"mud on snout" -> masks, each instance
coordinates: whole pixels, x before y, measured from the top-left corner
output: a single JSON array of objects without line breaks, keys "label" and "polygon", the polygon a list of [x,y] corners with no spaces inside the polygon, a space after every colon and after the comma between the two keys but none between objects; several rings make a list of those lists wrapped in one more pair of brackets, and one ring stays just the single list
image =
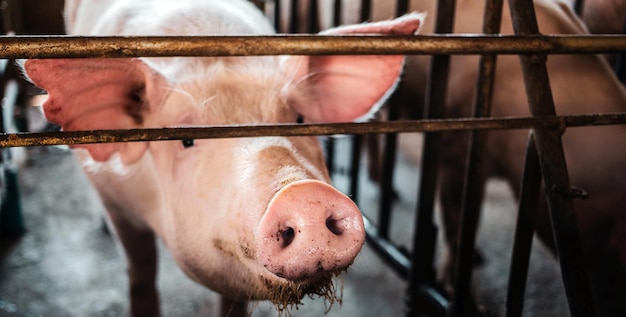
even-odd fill
[{"label": "mud on snout", "polygon": [[317,297],[324,299],[326,309],[324,313],[327,313],[337,301],[341,306],[343,293],[343,283],[340,277],[348,269],[346,268],[340,270],[321,272],[305,280],[295,281],[284,280],[284,282],[279,282],[264,277],[260,277],[261,283],[266,289],[269,296],[268,300],[274,304],[281,317],[284,311],[292,310],[302,304],[302,300],[306,295],[313,299]]}]

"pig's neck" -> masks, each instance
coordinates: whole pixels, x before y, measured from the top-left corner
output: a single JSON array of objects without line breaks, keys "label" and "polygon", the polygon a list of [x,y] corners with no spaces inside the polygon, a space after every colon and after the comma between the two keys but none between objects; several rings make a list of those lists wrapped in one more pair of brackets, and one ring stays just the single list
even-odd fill
[{"label": "pig's neck", "polygon": [[83,149],[76,149],[75,153],[84,171],[100,195],[103,202],[112,215],[123,215],[126,219],[139,228],[162,228],[161,219],[159,215],[165,213],[168,203],[163,200],[168,198],[164,194],[159,181],[159,174],[156,172],[152,155],[148,152],[138,161],[129,165],[122,163],[119,155],[115,154],[107,162],[100,162],[93,160],[88,152]]}]

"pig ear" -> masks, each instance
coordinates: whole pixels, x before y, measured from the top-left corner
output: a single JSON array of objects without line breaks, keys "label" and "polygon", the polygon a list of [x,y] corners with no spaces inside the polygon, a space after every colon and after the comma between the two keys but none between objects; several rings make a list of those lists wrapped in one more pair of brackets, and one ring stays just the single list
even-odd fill
[{"label": "pig ear", "polygon": [[[296,56],[288,58],[292,69],[297,69],[296,81],[299,85],[305,85],[303,90],[297,89],[290,97],[291,103],[307,122],[331,122],[352,121],[368,117],[372,113],[388,98],[398,82],[404,62],[404,56],[398,55],[358,55],[354,56]],[[423,21],[424,14],[412,13],[394,20],[346,26],[330,29],[320,34],[329,35],[366,34],[391,35],[411,35],[416,34]]]},{"label": "pig ear", "polygon": [[[63,130],[125,129],[146,127],[146,123],[154,116],[161,104],[164,90],[161,83],[164,79],[153,71],[139,59],[35,59],[24,62],[24,68],[29,79],[37,86],[46,90],[49,96],[43,107],[47,119],[61,126]],[[77,146],[87,148],[96,161],[107,161],[114,152],[119,152],[123,162],[130,163],[139,159],[147,148],[147,143],[143,142],[136,143],[116,143],[85,145]]]}]

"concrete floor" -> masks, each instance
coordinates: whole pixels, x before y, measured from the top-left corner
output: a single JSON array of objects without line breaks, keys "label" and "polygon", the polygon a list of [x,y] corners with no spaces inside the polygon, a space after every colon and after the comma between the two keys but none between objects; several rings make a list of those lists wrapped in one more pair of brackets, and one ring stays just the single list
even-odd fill
[{"label": "concrete floor", "polygon": [[[29,158],[20,175],[25,221],[28,230],[20,239],[0,241],[0,316],[127,316],[126,280],[124,261],[113,240],[103,229],[102,206],[70,153],[57,148],[29,148]],[[502,314],[506,287],[516,207],[506,186],[498,181],[489,184],[478,243],[487,262],[474,274],[478,303],[494,317]],[[403,316],[406,283],[399,278],[374,255],[367,245],[343,279],[343,305],[335,304],[327,316]],[[217,295],[189,281],[174,264],[167,250],[162,249],[160,263],[159,282],[164,316],[215,316]],[[553,258],[539,243],[535,243],[531,261],[525,316],[567,316],[568,312],[558,268]],[[402,243],[408,244],[412,236],[413,212],[417,187],[417,170],[404,156],[400,156],[396,180],[396,189],[400,196],[393,218],[393,238]],[[364,212],[370,214],[377,208],[379,196],[374,185],[363,176],[359,203]],[[291,316],[322,316],[325,310],[323,301],[306,299],[300,309],[292,311]],[[252,316],[278,316],[276,310],[266,303],[251,304]],[[346,175],[335,175],[335,183],[341,190],[347,187]],[[340,156],[345,156],[345,140],[338,140]]]}]

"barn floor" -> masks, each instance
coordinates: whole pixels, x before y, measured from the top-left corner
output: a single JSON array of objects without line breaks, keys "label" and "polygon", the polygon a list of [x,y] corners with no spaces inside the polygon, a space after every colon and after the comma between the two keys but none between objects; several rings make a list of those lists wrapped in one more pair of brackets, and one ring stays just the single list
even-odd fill
[{"label": "barn floor", "polygon": [[[28,160],[20,174],[26,232],[20,239],[0,241],[0,316],[127,316],[126,283],[124,261],[110,236],[103,230],[102,207],[69,152],[50,147],[28,149]],[[508,189],[503,183],[491,182],[489,188],[478,241],[486,262],[475,274],[475,285],[479,303],[493,316],[502,315],[516,209]],[[343,305],[335,304],[327,316],[403,316],[406,283],[400,279],[375,256],[369,246],[365,246],[353,266],[343,278]],[[175,266],[168,252],[164,248],[161,253],[159,282],[164,316],[215,316],[217,296],[188,280]],[[525,316],[567,316],[568,312],[558,268],[554,258],[536,242],[532,255]],[[400,156],[395,188],[400,196],[393,218],[394,226],[393,237],[398,241],[409,242],[411,238],[417,181],[417,173],[405,156]],[[359,202],[364,212],[371,213],[378,205],[378,195],[373,184],[363,174]],[[292,316],[322,316],[325,310],[323,301],[306,299],[300,309],[292,311]],[[278,316],[277,311],[266,303],[251,304],[252,316]],[[346,175],[334,175],[334,182],[340,188],[346,188]],[[339,157],[345,156],[345,139],[339,139],[338,146]],[[346,164],[340,159],[337,164]]]}]

